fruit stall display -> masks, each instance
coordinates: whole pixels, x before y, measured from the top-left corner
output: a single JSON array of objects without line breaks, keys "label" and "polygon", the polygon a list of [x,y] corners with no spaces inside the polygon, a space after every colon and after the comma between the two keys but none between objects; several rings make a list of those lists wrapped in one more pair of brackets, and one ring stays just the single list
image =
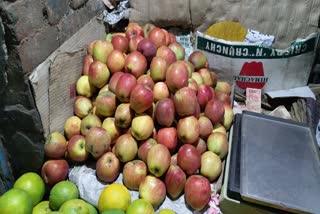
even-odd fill
[{"label": "fruit stall display", "polygon": [[[0,213],[47,213],[125,213],[129,214],[150,213],[175,213],[167,209],[158,209],[166,196],[173,200],[185,196],[186,206],[198,211],[207,209],[211,196],[211,184],[218,179],[222,171],[222,163],[228,152],[227,133],[233,122],[233,111],[231,105],[231,87],[227,82],[219,81],[215,72],[210,70],[206,56],[201,51],[195,51],[185,60],[185,49],[176,40],[174,34],[148,23],[143,27],[136,23],[129,23],[125,32],[109,33],[104,41],[96,40],[87,45],[87,54],[83,59],[82,75],[76,83],[77,96],[74,103],[74,115],[65,121],[64,133],[52,132],[47,137],[44,148],[47,159],[43,165],[40,175],[31,172],[23,175],[15,182],[14,187],[5,193],[0,199]],[[88,160],[95,161],[97,179],[107,185],[100,195],[97,208],[79,197],[79,191],[76,185],[67,180],[69,169],[75,164],[85,164]],[[139,192],[139,199],[131,201],[129,190]],[[114,183],[121,172],[123,177],[122,184]],[[49,197],[44,197],[47,190]]]}]

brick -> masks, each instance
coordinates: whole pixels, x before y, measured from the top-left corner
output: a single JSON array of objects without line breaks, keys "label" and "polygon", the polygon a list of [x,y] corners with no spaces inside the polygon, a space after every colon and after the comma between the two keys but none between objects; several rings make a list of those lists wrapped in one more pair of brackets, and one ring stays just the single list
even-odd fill
[{"label": "brick", "polygon": [[12,21],[14,21],[14,23],[10,23],[14,26],[11,26],[15,32],[18,41],[20,41],[27,36],[28,36],[35,33],[35,32],[39,30],[44,23],[45,18],[44,17],[42,13],[44,7],[40,0],[26,0],[22,1],[17,1],[13,3],[9,4],[4,8],[6,14],[10,16]]},{"label": "brick", "polygon": [[73,9],[78,9],[84,5],[89,0],[71,0],[70,3],[70,7]]},{"label": "brick", "polygon": [[59,47],[60,43],[58,37],[59,35],[57,27],[53,26],[46,26],[40,30],[34,37],[23,40],[18,48],[19,54],[22,64],[23,69],[26,74],[30,74],[31,71],[39,64],[43,61],[55,50]]},{"label": "brick", "polygon": [[48,18],[48,20],[49,24],[54,25],[58,23],[65,14],[66,16],[69,12],[69,8],[68,1],[66,0],[46,0],[46,4],[45,2]]}]

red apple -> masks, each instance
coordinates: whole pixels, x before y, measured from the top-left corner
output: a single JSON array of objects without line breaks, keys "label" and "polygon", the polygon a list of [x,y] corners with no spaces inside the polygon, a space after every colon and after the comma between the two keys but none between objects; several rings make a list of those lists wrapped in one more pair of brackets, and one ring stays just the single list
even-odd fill
[{"label": "red apple", "polygon": [[102,63],[106,63],[109,55],[112,52],[113,48],[113,44],[112,46],[111,42],[101,40],[97,40],[94,44],[93,49],[93,59],[96,61],[100,61]]},{"label": "red apple", "polygon": [[128,188],[132,190],[139,190],[140,183],[144,180],[147,175],[147,167],[145,163],[141,160],[135,160],[128,162],[124,165],[123,172],[123,184]]},{"label": "red apple", "polygon": [[177,131],[175,127],[166,127],[158,130],[157,136],[157,140],[159,144],[162,144],[166,146],[169,150],[171,154],[173,154],[177,148],[178,144],[178,142]]},{"label": "red apple", "polygon": [[119,50],[116,50],[116,49],[112,51],[108,57],[107,62],[106,61],[107,66],[113,75],[115,73],[123,70],[125,65],[125,57],[123,53]]},{"label": "red apple", "polygon": [[134,22],[130,22],[127,27],[125,33],[125,34],[128,39],[132,39],[131,38],[138,35],[143,37],[144,35],[144,30],[139,24]]},{"label": "red apple", "polygon": [[166,146],[162,144],[157,144],[153,146],[152,146],[149,151],[147,155],[147,163],[148,169],[150,173],[157,177],[159,177],[165,174],[170,165],[171,160],[171,156],[170,152]]},{"label": "red apple", "polygon": [[166,77],[166,73],[168,66],[168,65],[165,59],[161,57],[154,57],[151,62],[150,67],[150,75],[154,82],[160,81],[164,81]]},{"label": "red apple", "polygon": [[170,36],[167,30],[163,29],[160,29],[165,33],[166,45],[167,46],[170,44],[171,40],[170,41]]},{"label": "red apple", "polygon": [[189,78],[188,83],[188,87],[191,88],[196,94],[198,91],[198,85],[196,81],[192,78]]},{"label": "red apple", "polygon": [[157,141],[153,138],[150,138],[146,140],[141,142],[139,145],[138,151],[138,155],[139,159],[140,159],[146,163],[147,163],[147,155],[151,147],[155,145],[156,143],[157,145]]},{"label": "red apple", "polygon": [[193,175],[189,177],[188,176],[187,182],[186,180],[184,191],[185,195],[185,199],[188,205],[195,210],[199,211],[202,210],[207,207],[211,198],[211,188],[210,183],[206,177],[199,175]]},{"label": "red apple", "polygon": [[222,122],[223,126],[228,130],[229,130],[232,124],[234,116],[234,113],[232,107],[231,107],[228,105],[224,104],[224,107],[225,111],[224,116]]},{"label": "red apple", "polygon": [[159,207],[161,203],[165,200],[166,194],[166,189],[165,185],[163,181],[156,177],[151,175],[147,175],[144,180],[140,183],[139,190],[139,197],[148,201],[152,204],[154,208],[155,208]]},{"label": "red apple", "polygon": [[201,110],[200,105],[197,101],[196,103],[196,107],[195,111],[193,115],[194,116],[198,119],[200,118]]},{"label": "red apple", "polygon": [[88,151],[86,151],[86,146],[85,138],[81,135],[75,135],[68,141],[67,148],[67,156],[72,160],[77,162],[81,162],[86,161],[89,155]]},{"label": "red apple", "polygon": [[218,80],[218,76],[217,75],[214,71],[210,71],[212,82],[213,80],[213,87],[215,87]]},{"label": "red apple", "polygon": [[145,114],[139,114],[133,118],[131,126],[131,133],[134,138],[139,141],[148,139],[153,134],[154,124],[152,119],[149,115]]},{"label": "red apple", "polygon": [[200,137],[204,139],[208,139],[206,138],[212,133],[213,127],[213,126],[209,118],[203,115],[204,116],[200,116],[200,118],[198,120],[200,128]]},{"label": "red apple", "polygon": [[130,97],[130,107],[137,113],[142,113],[151,107],[152,107],[153,101],[154,99],[152,90],[150,90],[150,88],[143,86],[145,85],[137,84],[133,90],[132,91]]},{"label": "red apple", "polygon": [[116,85],[115,93],[120,102],[128,103],[129,102],[131,93],[133,89],[136,85],[137,84],[135,76],[132,76],[134,75],[127,73],[123,73],[125,74],[121,75]]},{"label": "red apple", "polygon": [[99,179],[105,182],[109,182],[108,183],[112,182],[117,178],[120,173],[120,162],[118,158],[116,157],[114,153],[110,152],[106,152],[97,160],[96,165],[96,174]]},{"label": "red apple", "polygon": [[97,40],[92,40],[94,41],[91,41],[87,47],[87,52],[89,55],[93,55],[93,49],[94,45]]},{"label": "red apple", "polygon": [[195,70],[194,66],[191,62],[184,60],[181,62],[185,63],[186,66],[188,71],[189,77],[190,79],[192,77],[192,73],[196,71]]},{"label": "red apple", "polygon": [[46,185],[50,187],[54,186],[57,183],[66,179],[68,175],[69,167],[69,166],[68,162],[64,159],[58,159],[56,160],[49,160],[44,163],[41,169],[41,176]]},{"label": "red apple", "polygon": [[186,175],[182,169],[177,165],[170,165],[170,166],[166,174],[165,179],[166,191],[171,198],[174,199],[178,198],[180,195],[181,194],[183,193],[186,181]]},{"label": "red apple", "polygon": [[82,119],[81,123],[80,130],[81,135],[86,136],[86,135],[92,127],[101,127],[101,121],[99,117],[94,114],[90,114],[88,115]]},{"label": "red apple", "polygon": [[206,104],[205,109],[205,116],[206,116],[210,119],[213,124],[220,123],[222,121],[224,114],[224,107],[222,103],[218,100],[216,99],[212,99]]},{"label": "red apple", "polygon": [[228,151],[228,140],[226,135],[220,132],[215,132],[210,134],[207,140],[207,146],[208,150],[213,152],[219,156],[222,160],[227,155]]},{"label": "red apple", "polygon": [[216,123],[218,124],[214,124],[212,131],[212,133],[217,132],[218,132],[222,133],[226,135],[227,133],[226,128],[220,123]]},{"label": "red apple", "polygon": [[199,153],[200,155],[207,151],[207,146],[206,141],[205,141],[201,138],[200,138],[192,145],[194,145],[196,149]]},{"label": "red apple", "polygon": [[175,154],[171,156],[171,160],[170,164],[173,165],[177,165],[177,153],[175,153]]},{"label": "red apple", "polygon": [[169,66],[166,72],[166,83],[171,92],[175,92],[179,89],[187,86],[188,84],[188,72],[186,67],[184,63],[180,61],[174,63]]},{"label": "red apple", "polygon": [[82,119],[83,118],[89,114],[92,110],[93,106],[92,105],[91,100],[86,97],[82,96],[77,96],[75,100],[73,108],[74,110],[75,115]]},{"label": "red apple", "polygon": [[136,156],[138,151],[137,141],[132,137],[130,133],[128,133],[121,135],[117,140],[115,146],[115,155],[119,158],[121,162],[125,162],[124,163],[135,159]]},{"label": "red apple", "polygon": [[150,23],[146,23],[148,24],[145,24],[143,28],[144,32],[144,37],[147,38],[149,37],[149,32],[150,34],[151,30],[156,26]]},{"label": "red apple", "polygon": [[154,43],[157,47],[158,48],[162,46],[165,46],[166,44],[166,37],[165,32],[161,29],[157,27],[154,27],[150,32],[148,36],[149,39],[154,42]]},{"label": "red apple", "polygon": [[154,85],[153,89],[154,101],[156,102],[163,99],[168,98],[170,94],[169,88],[167,86],[165,82],[158,82]]},{"label": "red apple", "polygon": [[215,97],[225,105],[226,105],[230,106],[231,104],[231,100],[230,95],[227,94],[220,91],[216,91],[215,89]]},{"label": "red apple", "polygon": [[170,43],[170,45],[168,47],[175,53],[177,61],[178,60],[184,60],[185,56],[185,51],[183,47],[180,43],[176,42],[172,42],[174,43]]},{"label": "red apple", "polygon": [[116,126],[120,127],[121,128],[128,128],[131,124],[133,117],[133,112],[131,108],[129,103],[122,103],[116,108],[115,117],[115,122]]},{"label": "red apple", "polygon": [[189,61],[193,64],[196,70],[203,68],[206,68],[208,66],[208,62],[207,58],[203,52],[196,50],[198,51],[193,51],[189,57],[188,60]]},{"label": "red apple", "polygon": [[200,171],[201,175],[202,175],[208,178],[210,182],[212,182],[219,177],[222,171],[222,164],[221,160],[218,155],[217,155],[211,151],[207,151],[201,155],[201,164]]},{"label": "red apple", "polygon": [[184,87],[180,89],[174,94],[173,100],[176,111],[179,116],[187,116],[191,115],[195,112],[196,108],[197,98],[196,94],[191,88],[187,87]]},{"label": "red apple", "polygon": [[176,55],[175,54],[169,47],[165,46],[162,46],[158,48],[156,54],[157,57],[161,57],[165,59],[167,63],[168,67],[169,66],[173,63],[177,61]]},{"label": "red apple", "polygon": [[119,35],[115,35],[114,37],[113,35],[111,42],[114,48],[114,49],[118,50],[123,53],[126,53],[129,47],[129,41],[127,37]]},{"label": "red apple", "polygon": [[146,72],[147,68],[147,61],[144,55],[137,51],[133,51],[135,52],[131,52],[126,58],[125,63],[125,72],[133,74],[136,78],[140,77],[142,75]]},{"label": "red apple", "polygon": [[116,89],[117,83],[119,79],[122,75],[123,74],[125,73],[122,72],[117,72],[113,74],[112,75],[109,81],[108,86],[109,91],[110,91],[114,93],[115,93]]},{"label": "red apple", "polygon": [[90,64],[94,61],[92,55],[88,54],[89,55],[86,55],[83,59],[82,74],[84,75],[88,75],[89,69]]},{"label": "red apple", "polygon": [[106,64],[102,63],[98,61],[94,61],[94,62],[90,64],[88,76],[89,78],[89,83],[98,88],[101,88],[106,85],[108,81],[110,76],[110,72]]},{"label": "red apple", "polygon": [[138,43],[139,45],[140,41],[141,41],[145,38],[143,36],[137,35],[138,36],[133,36],[129,41],[129,51],[132,52],[137,51]]},{"label": "red apple", "polygon": [[96,111],[96,113],[102,116],[106,117],[113,116],[115,112],[116,108],[116,95],[110,91],[104,91],[106,92],[101,92],[97,97],[95,101]]},{"label": "red apple", "polygon": [[137,80],[137,84],[141,84],[152,90],[153,90],[154,85],[154,81],[153,80],[149,75],[145,74],[143,75],[141,75]]},{"label": "red apple", "polygon": [[170,42],[170,43],[177,42],[176,37],[174,34],[169,32]]},{"label": "red apple", "polygon": [[92,127],[88,132],[85,138],[85,142],[86,150],[96,159],[100,158],[104,153],[106,153],[109,148],[111,144],[111,138],[110,136],[104,128],[100,127]]},{"label": "red apple", "polygon": [[231,89],[232,91],[231,85],[227,82],[219,81],[216,83],[215,90],[216,91],[218,91],[226,94],[229,95],[231,94]]},{"label": "red apple", "polygon": [[193,79],[197,82],[198,85],[200,85],[204,84],[204,82],[201,75],[199,74],[201,73],[196,72],[192,72],[191,77]]},{"label": "red apple", "polygon": [[144,55],[148,62],[150,62],[156,54],[157,50],[157,48],[155,44],[154,44],[152,40],[148,39],[144,39],[140,41],[137,47],[137,51],[141,52]]},{"label": "red apple", "polygon": [[201,157],[199,153],[193,145],[187,144],[183,144],[178,151],[177,158],[177,164],[185,171],[187,175],[191,175],[195,173],[200,167],[201,161]]},{"label": "red apple", "polygon": [[80,134],[81,119],[79,117],[75,116],[70,116],[66,121],[64,125],[64,134],[68,140],[69,139],[72,137],[72,136]]},{"label": "red apple", "polygon": [[76,85],[76,89],[77,95],[85,96],[86,97],[90,98],[96,91],[96,87],[89,83],[89,77],[85,75],[83,75],[77,80]]},{"label": "red apple", "polygon": [[105,118],[102,124],[102,128],[103,128],[107,131],[110,136],[111,140],[111,144],[114,144],[117,138],[120,136],[121,130],[120,128],[116,126],[115,122],[115,118],[113,117],[109,117]]},{"label": "red apple", "polygon": [[213,86],[214,83],[212,77],[210,70],[206,68],[202,68],[197,71],[201,76],[204,82],[204,84],[209,86]]},{"label": "red apple", "polygon": [[44,151],[46,156],[50,158],[55,158],[55,159],[64,157],[67,149],[67,142],[65,138],[61,133],[57,132],[53,132],[51,133],[50,133],[45,142],[44,147]]},{"label": "red apple", "polygon": [[158,124],[161,125],[169,127],[170,126],[173,124],[175,117],[175,109],[173,101],[169,98],[165,98],[165,99],[160,100],[156,103],[155,112],[155,118]]},{"label": "red apple", "polygon": [[196,142],[198,140],[200,131],[200,126],[198,121],[196,117],[192,116],[187,116],[189,117],[186,117],[179,119],[177,126],[177,132],[179,140],[186,144],[192,144]]},{"label": "red apple", "polygon": [[198,102],[200,105],[201,109],[204,109],[209,100],[211,100],[214,96],[213,92],[212,91],[210,86],[203,84],[199,85],[198,84],[197,98]]}]

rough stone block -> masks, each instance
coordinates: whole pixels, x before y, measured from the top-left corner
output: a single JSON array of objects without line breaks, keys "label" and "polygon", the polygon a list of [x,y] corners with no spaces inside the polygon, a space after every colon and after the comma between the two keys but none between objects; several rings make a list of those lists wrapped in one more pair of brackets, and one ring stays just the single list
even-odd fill
[{"label": "rough stone block", "polygon": [[41,144],[39,137],[37,140],[37,134],[21,132],[22,131],[18,131],[8,140],[9,144],[6,145],[8,153],[10,158],[14,176],[17,178],[22,174],[28,172],[40,172],[42,165],[44,161],[44,150],[43,141]]},{"label": "rough stone block", "polygon": [[38,112],[34,109],[29,110],[27,109],[22,105],[21,104],[17,104],[17,105],[10,106],[6,106],[4,109],[4,115],[9,118],[13,122],[14,126],[12,127],[13,129],[22,130],[30,132],[42,132],[42,127],[41,120],[40,120]]},{"label": "rough stone block", "polygon": [[22,64],[23,69],[26,74],[28,74],[39,64],[51,54],[54,50],[58,48],[60,44],[59,39],[59,33],[57,27],[53,26],[46,26],[39,31],[34,37],[23,40],[18,48],[19,54]]},{"label": "rough stone block", "polygon": [[21,41],[23,38],[32,34],[39,30],[39,29],[44,23],[44,17],[42,12],[44,7],[40,0],[25,0],[23,1],[17,1],[13,3],[7,5],[4,9],[4,10],[6,14],[11,16],[11,18],[14,22],[11,27],[12,27],[15,32],[18,41]]},{"label": "rough stone block", "polygon": [[78,9],[84,5],[88,0],[71,0],[70,3],[70,7],[73,9]]},{"label": "rough stone block", "polygon": [[89,0],[84,7],[81,8],[68,16],[64,17],[59,25],[60,31],[60,37],[62,41],[64,41],[74,34],[76,32],[82,27],[93,17],[100,14],[105,8],[105,7],[102,1]]},{"label": "rough stone block", "polygon": [[69,12],[68,0],[47,0],[46,3],[45,2],[48,18],[48,20],[49,24],[54,25],[58,23],[65,14],[66,16]]}]

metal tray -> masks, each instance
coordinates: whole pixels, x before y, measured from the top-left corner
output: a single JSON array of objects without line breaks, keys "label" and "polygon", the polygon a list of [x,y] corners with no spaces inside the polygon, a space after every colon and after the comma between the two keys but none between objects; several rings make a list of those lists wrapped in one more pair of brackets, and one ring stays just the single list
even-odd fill
[{"label": "metal tray", "polygon": [[241,129],[241,147],[240,188],[241,196],[243,200],[295,213],[320,213],[320,161],[319,150],[316,144],[315,137],[309,127],[304,124],[246,111],[242,114]]}]

